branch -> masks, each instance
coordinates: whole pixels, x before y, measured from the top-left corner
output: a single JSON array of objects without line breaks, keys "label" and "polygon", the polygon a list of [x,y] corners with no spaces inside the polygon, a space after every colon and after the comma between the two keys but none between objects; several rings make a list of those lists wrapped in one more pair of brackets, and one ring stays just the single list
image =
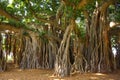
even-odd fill
[{"label": "branch", "polygon": [[4,16],[9,19],[13,19],[19,21],[19,19],[14,16],[10,14],[5,10],[0,7],[0,15],[3,16]]},{"label": "branch", "polygon": [[53,36],[55,35],[50,35],[46,34],[45,37],[50,40],[54,40],[60,43],[61,41],[61,39],[57,37]]},{"label": "branch", "polygon": [[120,34],[120,29],[119,25],[120,27],[120,22],[111,22],[110,25],[110,30],[109,31],[110,35],[116,35]]},{"label": "branch", "polygon": [[35,14],[34,10],[33,10],[30,2],[26,3],[28,2],[25,2],[26,5],[29,5],[28,9],[29,9],[33,16],[39,20],[46,23],[50,23],[53,24],[55,22],[42,18],[38,17],[37,14]]},{"label": "branch", "polygon": [[21,28],[17,28],[14,26],[9,25],[11,24],[5,23],[0,23],[0,31],[11,30],[9,31],[19,32],[23,29]]},{"label": "branch", "polygon": [[111,28],[115,28],[114,27],[120,26],[120,22],[111,22],[109,23]]},{"label": "branch", "polygon": [[99,8],[104,11],[105,10],[109,7],[109,5],[116,3],[115,2],[115,0],[107,0],[109,1],[105,1],[101,7]]},{"label": "branch", "polygon": [[60,18],[61,20],[61,16],[62,17],[64,12],[63,11],[65,5],[63,1],[62,1],[58,9],[57,8],[56,19],[57,23],[58,22]]},{"label": "branch", "polygon": [[109,33],[111,36],[115,35],[119,35],[120,33],[120,27],[112,27],[114,28],[110,28]]},{"label": "branch", "polygon": [[79,8],[79,9],[83,7],[87,4],[88,4],[88,1],[87,0],[84,0],[80,1],[77,7]]}]

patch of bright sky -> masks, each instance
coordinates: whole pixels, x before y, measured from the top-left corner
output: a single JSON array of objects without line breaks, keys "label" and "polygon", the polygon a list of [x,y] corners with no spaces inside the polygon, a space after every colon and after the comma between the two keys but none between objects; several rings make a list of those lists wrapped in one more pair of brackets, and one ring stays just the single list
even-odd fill
[{"label": "patch of bright sky", "polygon": [[31,6],[33,6],[33,4],[34,3],[30,2]]},{"label": "patch of bright sky", "polygon": [[45,6],[41,5],[39,6],[42,8]]},{"label": "patch of bright sky", "polygon": [[52,10],[54,9],[50,8],[51,11],[54,11]]},{"label": "patch of bright sky", "polygon": [[114,55],[115,58],[117,54],[117,52],[116,48],[112,47],[112,51]]},{"label": "patch of bright sky", "polygon": [[13,3],[13,0],[8,0],[10,5],[11,4]]},{"label": "patch of bright sky", "polygon": [[80,21],[80,18],[79,17],[74,21],[77,23],[81,22]]}]

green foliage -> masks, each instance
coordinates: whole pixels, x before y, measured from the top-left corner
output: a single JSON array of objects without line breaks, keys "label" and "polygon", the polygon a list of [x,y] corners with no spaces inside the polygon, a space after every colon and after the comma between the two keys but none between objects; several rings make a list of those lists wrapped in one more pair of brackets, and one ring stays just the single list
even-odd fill
[{"label": "green foliage", "polygon": [[120,17],[120,6],[110,5],[108,9],[109,15],[109,20],[112,21],[120,21],[119,15]]},{"label": "green foliage", "polygon": [[[33,17],[35,21],[35,19],[33,13],[31,13],[31,9],[30,11],[31,8],[35,14],[36,15],[41,18],[47,18],[52,15],[55,15],[58,7],[60,3],[59,0],[29,0],[31,1],[27,0],[13,0],[13,2],[9,4],[8,1],[9,0],[5,0],[0,3],[0,7],[4,8],[4,10],[6,10],[9,14],[17,16],[21,18],[21,21],[24,21],[24,23],[28,23],[33,21]],[[36,20],[35,22],[37,22]]]},{"label": "green foliage", "polygon": [[9,22],[8,23],[13,26],[17,28],[25,28],[26,27],[25,24],[24,24],[21,22],[19,22],[11,19],[7,21]]},{"label": "green foliage", "polygon": [[0,22],[2,22],[7,19],[3,16],[0,16]]},{"label": "green foliage", "polygon": [[79,4],[81,0],[68,0],[68,2],[72,3],[70,4],[78,5]]},{"label": "green foliage", "polygon": [[85,10],[86,10],[90,12],[94,12],[93,11],[95,8],[95,3],[93,2],[94,3],[89,3],[82,9]]},{"label": "green foliage", "polygon": [[115,19],[116,21],[120,21],[120,6],[116,8],[115,13]]},{"label": "green foliage", "polygon": [[66,6],[64,11],[67,15],[65,16],[68,18],[72,18],[74,14],[74,10],[72,6]]},{"label": "green foliage", "polygon": [[86,30],[84,20],[83,21],[81,17],[78,17],[76,20],[76,25],[77,23],[76,27],[75,32],[79,38],[84,39],[85,38]]},{"label": "green foliage", "polygon": [[8,4],[8,1],[6,0],[2,0],[4,1],[0,1],[0,8],[1,8],[5,9]]},{"label": "green foliage", "polygon": [[117,44],[117,42],[116,42],[118,38],[117,36],[112,36],[111,41],[112,47],[115,47]]},{"label": "green foliage", "polygon": [[[58,9],[61,2],[61,0],[13,0],[13,2],[11,3],[8,2],[8,0],[2,0],[0,3],[0,8],[6,9],[5,10],[11,15],[18,16],[16,17],[20,18],[20,19],[19,23],[18,21],[5,19],[4,17],[0,17],[0,21],[8,23],[11,25],[12,25],[18,28],[22,28],[36,32],[36,29],[31,27],[30,25],[28,27],[28,24],[36,24],[39,25],[44,24],[47,22],[43,22],[37,19],[36,16],[39,18],[41,18],[47,20],[49,17],[54,16],[55,16],[57,12],[57,8]],[[92,13],[95,8],[95,2],[98,1],[99,4],[102,4],[103,0],[86,0],[86,1],[90,2],[87,5],[80,9],[76,9],[75,7],[79,4],[81,0],[68,0],[66,1],[70,4],[69,5],[65,5],[65,9],[64,7],[63,10],[64,15],[62,17],[62,24],[63,24],[65,23],[63,18],[65,18],[69,21],[70,19],[75,18],[75,19],[80,18],[80,22],[78,23],[77,24],[77,28],[79,36],[83,37],[84,39],[85,35],[84,18],[83,12],[81,11],[86,10],[90,13],[90,17]],[[109,9],[109,15],[110,19],[116,21],[120,20],[119,15],[120,17],[120,8],[114,7],[115,6],[110,6]],[[38,31],[39,35],[43,38],[43,36],[47,33],[43,31],[42,31]],[[65,25],[63,25],[61,25],[63,26]]]},{"label": "green foliage", "polygon": [[78,32],[79,30],[79,35],[78,36],[83,39],[85,38],[86,31],[85,26],[83,21],[81,21],[77,24]]},{"label": "green foliage", "polygon": [[80,18],[80,20],[84,21],[84,17],[83,13],[79,8],[77,11],[76,9],[75,18],[75,19]]}]

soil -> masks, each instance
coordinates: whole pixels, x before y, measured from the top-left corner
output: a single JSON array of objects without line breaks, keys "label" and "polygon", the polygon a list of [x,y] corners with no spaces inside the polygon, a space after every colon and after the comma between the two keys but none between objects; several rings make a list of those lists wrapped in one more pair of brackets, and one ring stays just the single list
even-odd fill
[{"label": "soil", "polygon": [[87,73],[79,74],[77,73],[67,77],[62,78],[53,76],[54,70],[37,69],[28,69],[24,70],[15,68],[9,68],[8,70],[4,72],[0,72],[0,80],[120,80],[120,70],[114,71],[116,72],[108,73]]}]

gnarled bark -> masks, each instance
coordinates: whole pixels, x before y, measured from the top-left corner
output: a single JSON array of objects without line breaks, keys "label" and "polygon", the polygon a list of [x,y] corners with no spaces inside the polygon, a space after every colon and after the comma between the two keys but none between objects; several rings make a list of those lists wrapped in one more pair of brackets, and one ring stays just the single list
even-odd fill
[{"label": "gnarled bark", "polygon": [[112,70],[114,69],[113,64],[114,66],[114,61],[112,52],[111,48],[110,44],[111,46],[109,35],[109,31],[108,33],[109,27],[108,22],[106,17],[107,13],[107,10],[108,6],[112,3],[111,1],[107,3],[106,1],[102,6],[99,6],[101,7],[95,9],[93,13],[92,20],[90,25],[90,27],[88,23],[87,32],[87,37],[88,41],[86,46],[87,48],[86,56],[87,55],[89,55],[85,57],[87,58],[89,64],[88,69],[89,70],[93,72],[101,72],[106,71],[104,72],[108,71],[107,72]]}]

